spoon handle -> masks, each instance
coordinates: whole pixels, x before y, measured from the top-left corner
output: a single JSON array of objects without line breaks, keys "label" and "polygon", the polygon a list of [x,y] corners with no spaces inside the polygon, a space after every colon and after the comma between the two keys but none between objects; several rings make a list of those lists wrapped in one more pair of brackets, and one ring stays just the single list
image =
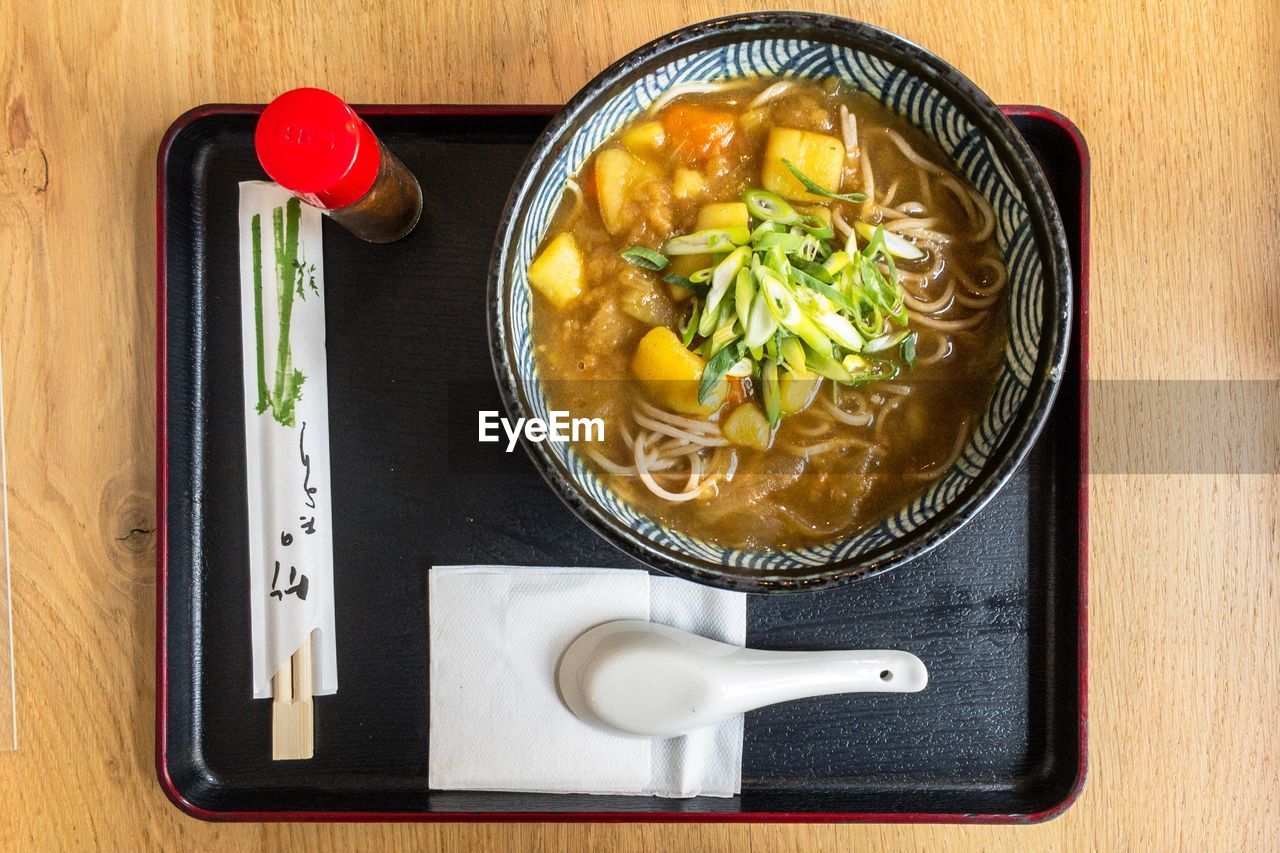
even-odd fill
[{"label": "spoon handle", "polygon": [[822,695],[861,692],[905,693],[922,691],[928,683],[927,669],[916,655],[896,650],[774,651],[740,649],[723,659],[724,698],[742,712],[784,701]]}]

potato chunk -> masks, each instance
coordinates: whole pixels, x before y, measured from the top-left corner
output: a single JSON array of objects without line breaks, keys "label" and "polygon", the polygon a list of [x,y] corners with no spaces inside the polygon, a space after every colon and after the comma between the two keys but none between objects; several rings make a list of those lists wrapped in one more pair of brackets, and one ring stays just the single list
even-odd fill
[{"label": "potato chunk", "polygon": [[781,377],[779,385],[780,389],[781,411],[783,415],[788,416],[796,414],[805,410],[812,404],[818,392],[822,381],[821,377],[799,378],[791,374],[786,374]]},{"label": "potato chunk", "polygon": [[584,276],[582,255],[572,234],[565,232],[552,240],[528,269],[528,277],[530,284],[558,309],[562,309],[582,293]]},{"label": "potato chunk", "polygon": [[715,228],[748,227],[749,223],[749,214],[745,203],[740,202],[709,203],[700,208],[696,221],[696,230],[702,230]]},{"label": "potato chunk", "polygon": [[662,124],[657,121],[650,121],[638,125],[622,133],[622,142],[627,149],[633,153],[642,156],[652,152],[663,144],[665,137],[665,132]]},{"label": "potato chunk", "polygon": [[770,449],[773,437],[773,432],[765,415],[754,402],[746,402],[736,408],[725,421],[722,427],[723,436],[733,444],[762,451]]},{"label": "potato chunk", "polygon": [[762,181],[764,188],[793,201],[823,201],[822,197],[809,192],[781,161],[785,158],[815,183],[832,192],[839,192],[845,157],[845,150],[842,141],[832,136],[788,128],[772,128],[767,142],[762,170]]},{"label": "potato chunk", "polygon": [[660,404],[675,412],[694,415],[710,415],[721,405],[727,392],[727,382],[723,381],[717,386],[706,404],[700,403],[698,399],[699,384],[707,362],[698,355],[687,349],[674,332],[665,327],[656,327],[647,332],[640,341],[633,356],[631,367],[633,373]]},{"label": "potato chunk", "polygon": [[612,234],[620,233],[628,224],[627,211],[628,202],[634,197],[636,188],[657,176],[654,168],[621,148],[611,148],[599,153],[595,167],[598,198],[601,217],[607,230]]},{"label": "potato chunk", "polygon": [[673,181],[673,193],[676,198],[681,200],[694,198],[704,192],[706,188],[705,179],[701,173],[693,169],[680,167],[675,170]]}]

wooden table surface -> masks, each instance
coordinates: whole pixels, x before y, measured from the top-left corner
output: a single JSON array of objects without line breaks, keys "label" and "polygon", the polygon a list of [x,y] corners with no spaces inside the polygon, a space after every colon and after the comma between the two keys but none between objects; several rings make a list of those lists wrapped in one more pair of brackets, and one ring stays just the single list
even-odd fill
[{"label": "wooden table surface", "polygon": [[[1131,428],[1137,407],[1118,392],[1095,404],[1092,452],[1108,469],[1092,479],[1090,562],[1090,773],[1082,798],[1061,818],[1033,827],[869,826],[392,825],[388,826],[210,825],[182,816],[161,794],[153,770],[155,500],[154,161],[161,134],[176,115],[203,102],[261,102],[294,85],[323,85],[356,102],[559,103],[616,56],[679,25],[746,7],[680,0],[649,2],[259,2],[19,0],[0,9],[0,339],[3,357],[20,747],[0,757],[0,846],[217,849],[314,848],[708,850],[1263,849],[1280,835],[1280,677],[1280,582],[1277,477],[1248,468],[1189,474],[1176,461],[1243,436],[1242,423],[1275,430],[1274,412],[1251,411]],[[1273,379],[1280,375],[1280,203],[1280,5],[1271,0],[1032,3],[956,0],[814,2],[807,4],[888,27],[948,58],[1000,102],[1042,103],[1063,111],[1083,128],[1093,154],[1092,380],[1171,378]]]}]

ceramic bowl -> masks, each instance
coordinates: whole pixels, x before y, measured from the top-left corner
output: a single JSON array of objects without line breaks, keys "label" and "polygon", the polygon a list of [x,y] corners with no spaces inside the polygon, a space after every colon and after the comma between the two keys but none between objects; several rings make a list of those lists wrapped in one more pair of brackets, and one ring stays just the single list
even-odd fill
[{"label": "ceramic bowl", "polygon": [[547,406],[533,356],[530,338],[531,295],[526,272],[564,191],[565,183],[600,144],[673,85],[765,74],[821,79],[832,75],[869,94],[932,137],[991,204],[997,215],[996,239],[1010,273],[1008,339],[991,404],[954,466],[917,499],[893,515],[838,541],[787,550],[745,551],[701,540],[650,519],[612,492],[568,443],[527,444],[536,466],[554,490],[582,520],[623,551],[665,572],[715,586],[754,592],[800,591],[841,585],[900,565],[938,545],[981,510],[1024,459],[1047,417],[1064,368],[1069,338],[1071,287],[1068,251],[1062,223],[1043,175],[1029,148],[991,99],[949,64],[922,48],[883,30],[847,19],[804,13],[761,13],[727,17],[689,26],[649,43],[615,62],[572,98],[546,128],[517,177],[498,227],[489,280],[490,341],[497,380],[511,417],[547,417]]}]

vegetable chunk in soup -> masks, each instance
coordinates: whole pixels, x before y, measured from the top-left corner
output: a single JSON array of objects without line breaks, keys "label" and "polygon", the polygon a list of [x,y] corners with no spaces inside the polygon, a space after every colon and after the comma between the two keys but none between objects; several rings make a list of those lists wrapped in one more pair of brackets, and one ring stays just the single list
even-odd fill
[{"label": "vegetable chunk in soup", "polygon": [[727,82],[710,93],[670,93],[601,146],[571,181],[528,276],[535,295],[532,330],[535,356],[551,408],[605,420],[605,441],[577,445],[612,489],[644,514],[686,533],[727,546],[762,550],[811,545],[846,536],[899,510],[951,467],[990,399],[1006,337],[1006,270],[994,240],[995,216],[990,206],[928,137],[872,99],[831,81],[760,80]]}]

